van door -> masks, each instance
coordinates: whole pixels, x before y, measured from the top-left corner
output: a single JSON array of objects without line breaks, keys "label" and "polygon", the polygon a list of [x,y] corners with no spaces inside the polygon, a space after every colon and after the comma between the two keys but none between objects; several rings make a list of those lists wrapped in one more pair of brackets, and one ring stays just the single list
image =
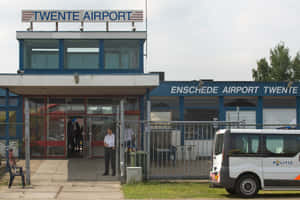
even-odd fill
[{"label": "van door", "polygon": [[236,178],[241,174],[245,172],[252,172],[256,174],[257,174],[260,178],[262,174],[261,169],[262,165],[261,148],[261,138],[259,135],[249,134],[232,134],[231,137],[231,148],[229,152],[230,157],[229,158],[229,174],[231,178]]},{"label": "van door", "polygon": [[269,186],[276,187],[293,187],[297,186],[300,187],[300,135],[270,135],[272,134],[264,136],[264,150],[265,156],[263,160],[263,168],[264,184],[267,188]]}]

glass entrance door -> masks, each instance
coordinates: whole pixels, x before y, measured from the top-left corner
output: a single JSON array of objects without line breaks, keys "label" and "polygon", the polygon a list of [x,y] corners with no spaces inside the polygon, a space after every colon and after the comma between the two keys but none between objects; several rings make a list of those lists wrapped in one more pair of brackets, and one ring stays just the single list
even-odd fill
[{"label": "glass entrance door", "polygon": [[110,128],[114,131],[112,132],[115,133],[116,127],[115,119],[115,115],[104,115],[100,116],[90,116],[88,117],[89,131],[89,137],[91,141],[90,144],[90,148],[91,157],[104,157],[104,138],[106,134],[108,128]]},{"label": "glass entrance door", "polygon": [[66,121],[64,116],[56,115],[48,115],[47,132],[47,146],[46,144],[47,150],[47,157],[54,157],[56,158],[65,157],[66,153],[65,136],[66,135],[65,131]]}]

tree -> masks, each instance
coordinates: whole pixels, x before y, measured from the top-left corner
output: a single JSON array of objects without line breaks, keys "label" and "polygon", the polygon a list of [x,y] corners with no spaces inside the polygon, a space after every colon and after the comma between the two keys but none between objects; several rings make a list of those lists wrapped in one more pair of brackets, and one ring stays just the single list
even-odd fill
[{"label": "tree", "polygon": [[257,63],[257,69],[252,69],[252,76],[255,81],[296,81],[300,80],[300,53],[298,52],[296,56],[292,59],[289,54],[289,50],[282,41],[275,48],[270,50],[270,65],[268,62],[265,58],[260,59]]}]

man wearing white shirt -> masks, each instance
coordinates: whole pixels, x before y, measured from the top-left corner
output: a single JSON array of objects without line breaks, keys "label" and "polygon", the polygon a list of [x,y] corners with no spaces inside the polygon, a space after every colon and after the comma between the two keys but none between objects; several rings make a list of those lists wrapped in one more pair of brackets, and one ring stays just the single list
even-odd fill
[{"label": "man wearing white shirt", "polygon": [[108,175],[109,173],[109,161],[111,161],[112,172],[112,176],[115,176],[115,136],[110,128],[108,128],[107,131],[107,133],[104,139],[105,157],[105,171],[103,175],[104,176]]}]

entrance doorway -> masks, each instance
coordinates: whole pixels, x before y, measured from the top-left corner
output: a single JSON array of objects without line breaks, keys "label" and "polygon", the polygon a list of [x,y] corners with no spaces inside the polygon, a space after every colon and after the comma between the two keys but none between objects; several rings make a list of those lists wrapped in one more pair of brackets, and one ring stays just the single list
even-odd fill
[{"label": "entrance doorway", "polygon": [[90,147],[89,151],[90,157],[104,157],[104,138],[106,134],[108,128],[112,129],[113,132],[116,133],[116,115],[114,114],[112,115],[92,116],[88,117],[89,132],[88,131],[89,137],[89,141],[91,141],[89,147]]},{"label": "entrance doorway", "polygon": [[83,157],[84,154],[86,150],[87,149],[83,147],[86,145],[86,130],[84,120],[85,122],[84,117],[78,116],[68,116],[67,119],[66,131],[67,133],[67,140],[66,142],[68,151],[67,154],[69,158]]},{"label": "entrance doorway", "polygon": [[[99,158],[104,157],[104,138],[106,134],[107,128],[111,128],[116,135],[116,126],[117,108],[119,105],[121,97],[113,97],[76,98],[68,97],[29,97],[30,105],[30,124],[31,146],[31,156],[35,158],[80,158],[84,157],[89,158]],[[126,103],[125,110],[125,115],[133,119],[139,120],[139,102],[137,97],[129,97]]]}]

